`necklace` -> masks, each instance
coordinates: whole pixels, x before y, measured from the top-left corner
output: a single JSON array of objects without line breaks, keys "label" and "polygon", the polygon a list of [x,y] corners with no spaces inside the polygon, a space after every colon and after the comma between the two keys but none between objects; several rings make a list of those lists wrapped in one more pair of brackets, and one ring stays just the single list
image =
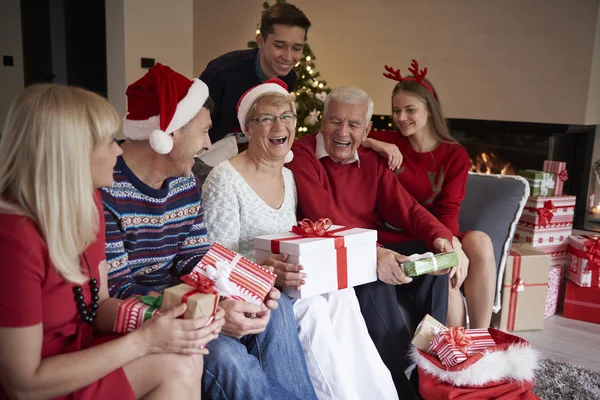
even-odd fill
[{"label": "necklace", "polygon": [[90,278],[88,282],[91,294],[91,302],[88,309],[84,301],[83,290],[81,286],[73,286],[74,299],[81,319],[84,323],[91,324],[96,316],[98,307],[99,294],[98,281],[93,276],[91,270],[85,251],[83,257],[87,266]]}]

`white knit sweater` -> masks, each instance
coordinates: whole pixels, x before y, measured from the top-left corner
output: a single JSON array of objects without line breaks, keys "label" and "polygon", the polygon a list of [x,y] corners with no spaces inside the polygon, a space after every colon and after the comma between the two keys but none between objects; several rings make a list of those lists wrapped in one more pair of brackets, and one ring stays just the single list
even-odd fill
[{"label": "white knit sweater", "polygon": [[273,209],[261,199],[234,168],[229,161],[224,161],[214,168],[208,176],[202,188],[202,198],[205,211],[205,221],[208,232],[209,243],[217,242],[251,260],[255,261],[253,237],[280,232],[288,232],[296,222],[297,191],[292,171],[284,167],[282,173],[284,178],[285,192],[284,200],[279,209]]}]

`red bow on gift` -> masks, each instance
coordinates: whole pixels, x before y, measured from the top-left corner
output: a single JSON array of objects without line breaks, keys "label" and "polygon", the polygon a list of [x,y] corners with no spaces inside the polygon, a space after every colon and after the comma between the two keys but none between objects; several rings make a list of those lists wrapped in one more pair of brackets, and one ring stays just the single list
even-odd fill
[{"label": "red bow on gift", "polygon": [[216,294],[217,292],[214,287],[215,286],[215,282],[208,278],[198,273],[191,272],[193,273],[179,277],[181,281],[195,288],[195,292],[207,294]]},{"label": "red bow on gift", "polygon": [[541,227],[545,227],[546,226],[551,222],[553,217],[556,210],[552,202],[552,201],[549,200],[545,202],[543,208],[538,208],[537,210],[539,217],[539,222]]},{"label": "red bow on gift", "polygon": [[586,257],[588,261],[588,268],[593,267],[600,268],[600,243],[598,239],[590,239],[584,242],[584,246],[589,249],[586,252]]},{"label": "red bow on gift", "polygon": [[567,170],[563,170],[559,173],[558,172],[558,177],[562,182],[566,182],[564,181],[568,180],[568,174]]},{"label": "red bow on gift", "polygon": [[442,332],[443,335],[446,339],[449,344],[455,347],[460,351],[466,355],[470,346],[471,346],[473,342],[470,335],[466,333],[464,327],[454,327],[450,326],[448,329]]},{"label": "red bow on gift", "polygon": [[517,278],[514,283],[511,289],[514,292],[519,292],[524,291],[525,287],[524,285],[524,281],[520,278]]},{"label": "red bow on gift", "polygon": [[297,224],[299,226],[293,226],[292,231],[293,233],[305,236],[312,237],[322,237],[328,235],[327,231],[332,225],[332,221],[328,218],[322,218],[313,223],[310,219],[305,218]]}]

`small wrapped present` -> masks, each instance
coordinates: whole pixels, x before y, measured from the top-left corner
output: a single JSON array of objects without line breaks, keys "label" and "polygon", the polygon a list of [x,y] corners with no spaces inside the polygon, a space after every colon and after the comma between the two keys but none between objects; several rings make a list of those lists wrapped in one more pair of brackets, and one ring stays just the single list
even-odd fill
[{"label": "small wrapped present", "polygon": [[533,170],[521,170],[518,174],[523,177],[529,182],[530,188],[530,196],[552,196],[554,193],[555,182],[554,181],[554,174],[548,172]]},{"label": "small wrapped present", "polygon": [[554,195],[562,195],[564,182],[568,180],[568,173],[566,169],[566,162],[564,162],[545,160],[543,166],[543,171],[546,172],[553,173],[555,185],[554,190]]},{"label": "small wrapped present", "polygon": [[550,255],[536,249],[525,243],[513,243],[510,249],[504,275],[502,298],[502,306],[500,316],[500,329],[511,331],[538,330],[543,329],[547,295],[549,268],[551,264]]},{"label": "small wrapped present", "polygon": [[[195,319],[208,316],[211,317],[216,312],[219,300],[219,295],[214,288],[214,282],[200,275],[192,276],[189,274],[180,278],[184,283],[165,289],[163,293],[162,309],[168,309],[183,303],[187,303],[187,308],[183,318],[186,319]],[[207,324],[211,323],[213,318],[209,318]]]},{"label": "small wrapped present", "polygon": [[563,312],[563,316],[567,318],[600,324],[600,288],[596,287],[581,287],[575,284],[574,282],[567,280],[565,292],[565,296]]},{"label": "small wrapped present", "polygon": [[420,395],[426,399],[442,400],[447,399],[512,399],[527,400],[540,399],[530,392],[534,385],[534,379],[538,361],[538,353],[531,348],[526,340],[496,329],[490,328],[488,332],[496,344],[472,356],[462,363],[455,366],[445,366],[432,354],[427,353],[415,347],[411,348],[411,358],[415,361],[419,377],[418,382],[418,390]]},{"label": "small wrapped present", "polygon": [[487,329],[466,329],[462,327],[450,327],[444,329],[433,338],[429,352],[434,353],[443,365],[448,366],[455,366],[467,360],[468,357],[478,353],[483,352],[488,348],[493,347],[496,343]]},{"label": "small wrapped present", "polygon": [[453,268],[458,265],[458,255],[454,252],[434,254],[430,252],[422,254],[414,254],[408,257],[410,260],[401,264],[404,271],[407,276],[418,276],[423,275],[440,270]]},{"label": "small wrapped present", "polygon": [[261,264],[272,254],[288,254],[287,262],[302,265],[307,276],[306,283],[297,290],[290,288],[283,289],[285,293],[294,298],[304,298],[320,294],[332,292],[346,288],[377,281],[377,231],[368,229],[343,227],[335,225],[326,217],[313,222],[307,219],[303,220],[289,232],[278,233],[254,237],[254,245],[256,261]]},{"label": "small wrapped present", "polygon": [[412,344],[424,352],[428,352],[431,346],[431,343],[437,334],[439,334],[443,329],[447,328],[441,323],[428,314],[422,319],[422,320],[417,327],[412,341]]},{"label": "small wrapped present", "polygon": [[128,333],[138,328],[148,320],[152,318],[161,306],[163,295],[159,296],[134,296],[120,303],[117,310],[113,331],[119,333]]},{"label": "small wrapped present", "polygon": [[548,285],[546,301],[546,307],[544,317],[548,318],[553,315],[556,314],[558,307],[560,299],[560,292],[563,274],[563,265],[561,264],[550,266],[550,269],[548,281]]},{"label": "small wrapped present", "polygon": [[524,208],[523,213],[518,223],[514,238],[515,242],[524,242],[529,244],[539,250],[551,253],[566,251],[568,238],[571,234],[572,230],[575,204],[576,200],[576,196],[541,196],[537,197],[529,197]]},{"label": "small wrapped present", "polygon": [[574,282],[578,285],[584,287],[600,287],[600,243],[599,238],[585,235],[570,236],[568,247],[569,261],[567,273],[567,278]]},{"label": "small wrapped present", "polygon": [[214,282],[214,287],[220,295],[231,299],[244,301],[258,305],[262,304],[275,283],[276,275],[266,269],[218,243],[214,243],[188,276],[192,279],[203,276]]}]

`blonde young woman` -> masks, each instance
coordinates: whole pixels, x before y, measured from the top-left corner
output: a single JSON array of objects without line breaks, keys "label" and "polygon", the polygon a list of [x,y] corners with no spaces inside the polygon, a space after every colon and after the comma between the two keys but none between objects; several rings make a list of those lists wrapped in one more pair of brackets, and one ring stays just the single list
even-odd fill
[{"label": "blonde young woman", "polygon": [[96,335],[100,321],[114,321],[115,300],[108,299],[104,239],[104,220],[97,188],[112,184],[113,168],[121,150],[112,138],[119,128],[120,120],[115,110],[102,97],[82,89],[47,84],[30,86],[14,101],[8,113],[0,142],[0,309],[0,398],[121,399],[145,398],[150,399],[199,399],[204,349],[204,345],[215,337],[222,323],[222,318],[204,328],[206,320],[182,320],[174,319],[185,311],[185,304],[166,311],[133,333],[123,336]]},{"label": "blonde young woman", "polygon": [[[246,92],[238,104],[238,120],[250,143],[247,150],[218,165],[208,176],[203,189],[203,199],[210,242],[218,242],[254,260],[253,240],[255,236],[287,231],[296,223],[297,194],[293,173],[283,165],[291,156],[290,149],[295,137],[296,118],[294,101],[287,91],[285,83],[278,79],[270,79]],[[309,376],[319,399],[397,399],[398,395],[390,373],[381,359],[369,335],[353,287],[335,292],[294,301],[293,307],[301,344],[307,363]],[[272,255],[266,263],[274,268],[277,278],[276,285],[281,288],[297,287],[318,276],[305,276],[300,265],[286,263],[286,255]]]}]

